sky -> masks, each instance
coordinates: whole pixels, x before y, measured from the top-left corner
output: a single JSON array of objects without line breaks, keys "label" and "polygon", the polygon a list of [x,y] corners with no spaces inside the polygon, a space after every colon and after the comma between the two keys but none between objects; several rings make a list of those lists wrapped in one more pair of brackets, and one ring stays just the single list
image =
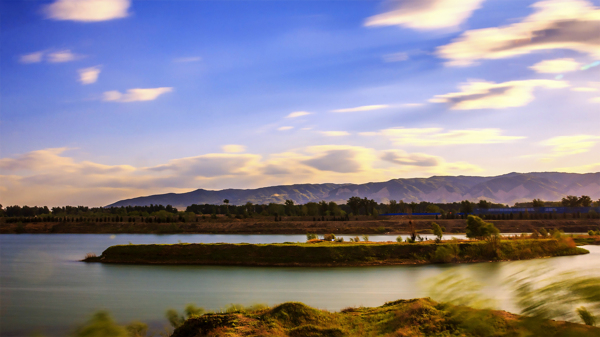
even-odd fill
[{"label": "sky", "polygon": [[252,188],[303,183],[361,183],[440,175],[467,175],[490,176],[514,172],[554,171],[583,173],[600,171],[600,1],[572,0],[432,0],[360,1],[151,1],[105,0],[0,1],[0,204],[102,206],[125,198],[198,189]]}]

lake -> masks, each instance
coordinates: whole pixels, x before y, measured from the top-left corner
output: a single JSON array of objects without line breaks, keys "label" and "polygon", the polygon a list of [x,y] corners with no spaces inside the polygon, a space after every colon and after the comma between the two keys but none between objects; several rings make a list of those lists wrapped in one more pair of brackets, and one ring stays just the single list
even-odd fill
[{"label": "lake", "polygon": [[[450,265],[313,268],[253,267],[114,265],[78,263],[88,251],[99,255],[108,246],[119,244],[168,243],[188,242],[203,243],[266,243],[306,241],[305,235],[173,235],[127,234],[112,235],[96,234],[22,234],[18,235],[0,235],[0,336],[28,336],[35,331],[51,336],[63,336],[75,326],[85,321],[90,314],[99,309],[107,309],[120,323],[139,320],[156,327],[165,325],[164,313],[169,307],[182,311],[185,304],[192,303],[207,309],[220,309],[231,303],[251,304],[256,303],[276,304],[287,301],[300,301],[317,308],[338,310],[351,306],[378,306],[388,301],[429,296],[424,281],[443,272],[453,271],[486,285],[487,292],[497,300],[496,307],[514,312],[510,292],[504,287],[507,278],[519,270],[542,264],[554,272],[577,270],[599,276],[599,269],[589,269],[600,264],[600,246],[586,246],[590,254],[538,260]],[[395,241],[396,236],[370,235],[370,241]],[[343,235],[347,240],[351,235]]]}]

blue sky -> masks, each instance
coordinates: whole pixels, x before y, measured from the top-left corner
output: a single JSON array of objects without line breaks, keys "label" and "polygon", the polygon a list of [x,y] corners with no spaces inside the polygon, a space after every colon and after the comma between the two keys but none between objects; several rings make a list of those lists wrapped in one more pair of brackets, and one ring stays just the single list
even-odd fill
[{"label": "blue sky", "polygon": [[103,205],[122,198],[166,192],[182,192],[196,189],[251,188],[276,184],[383,181],[395,178],[441,175],[494,175],[517,171],[599,172],[600,168],[600,74],[599,1],[435,0],[359,1],[179,1],[59,0],[55,1],[1,1],[0,66],[0,190],[3,204]]}]

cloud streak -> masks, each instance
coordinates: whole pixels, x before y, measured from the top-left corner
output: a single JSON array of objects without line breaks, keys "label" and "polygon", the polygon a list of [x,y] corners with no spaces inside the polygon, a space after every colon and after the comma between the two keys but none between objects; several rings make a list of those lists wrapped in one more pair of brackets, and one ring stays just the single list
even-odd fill
[{"label": "cloud streak", "polygon": [[512,81],[499,83],[480,81],[475,81],[464,84],[460,86],[461,92],[438,95],[428,101],[435,103],[447,103],[452,110],[494,109],[501,109],[524,106],[534,100],[533,91],[536,87],[549,88],[561,88],[568,87],[567,83],[563,81],[547,80],[524,80],[522,81]]},{"label": "cloud streak", "polygon": [[147,88],[143,89],[141,88],[131,89],[127,90],[127,93],[121,93],[118,91],[109,91],[104,93],[103,101],[116,102],[126,102],[147,101],[151,101],[156,99],[160,96],[166,93],[173,91],[173,87],[160,87],[158,88]]},{"label": "cloud streak", "polygon": [[379,26],[400,26],[420,30],[456,28],[470,17],[473,12],[480,7],[483,0],[398,0],[393,2],[389,2],[391,8],[389,11],[370,17],[365,21],[364,25],[368,27]]},{"label": "cloud streak", "polygon": [[446,65],[453,66],[469,66],[482,59],[501,59],[529,53],[539,50],[550,49],[568,49],[591,55],[600,58],[600,38],[598,38],[598,32],[600,28],[600,10],[596,8],[589,2],[582,0],[548,0],[538,2],[532,5],[535,12],[517,23],[505,26],[472,30],[466,31],[458,38],[449,44],[438,48],[436,52],[439,57],[449,60]]},{"label": "cloud streak", "polygon": [[129,15],[128,10],[131,4],[129,0],[58,0],[53,3],[45,7],[45,13],[47,18],[55,20],[65,20],[85,22],[96,22],[124,18]]},{"label": "cloud streak", "polygon": [[390,107],[387,105],[365,105],[367,106],[362,106],[350,108],[347,108],[334,110],[330,111],[336,113],[359,112],[370,111],[384,109]]},{"label": "cloud streak", "polygon": [[96,82],[101,71],[99,66],[94,66],[96,67],[92,67],[80,69],[79,68],[78,72],[80,76],[79,82],[80,82],[84,85],[91,84]]}]

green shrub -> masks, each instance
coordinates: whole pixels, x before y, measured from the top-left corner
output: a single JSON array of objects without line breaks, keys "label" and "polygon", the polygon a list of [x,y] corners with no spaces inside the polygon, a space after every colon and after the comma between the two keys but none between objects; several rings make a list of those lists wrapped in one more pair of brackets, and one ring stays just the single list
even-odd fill
[{"label": "green shrub", "polygon": [[363,235],[362,237],[365,242],[369,241],[369,235]]},{"label": "green shrub", "polygon": [[317,234],[307,233],[307,241],[311,240],[316,239],[318,238]]}]

